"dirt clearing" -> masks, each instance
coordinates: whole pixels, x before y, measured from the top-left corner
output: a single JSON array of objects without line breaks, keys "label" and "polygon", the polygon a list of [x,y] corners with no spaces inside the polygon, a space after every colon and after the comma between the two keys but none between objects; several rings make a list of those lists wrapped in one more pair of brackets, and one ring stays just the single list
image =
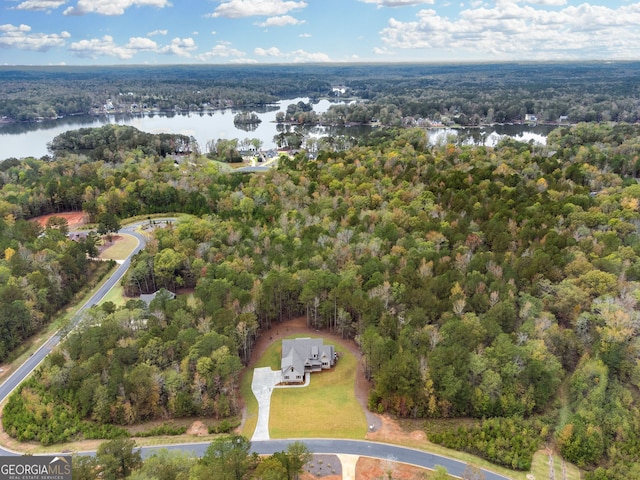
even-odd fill
[{"label": "dirt clearing", "polygon": [[50,217],[57,217],[66,219],[68,223],[69,230],[74,230],[79,228],[83,226],[87,223],[87,216],[84,212],[80,211],[81,212],[65,212],[46,215],[36,217],[30,220],[36,222],[40,225],[44,227]]}]

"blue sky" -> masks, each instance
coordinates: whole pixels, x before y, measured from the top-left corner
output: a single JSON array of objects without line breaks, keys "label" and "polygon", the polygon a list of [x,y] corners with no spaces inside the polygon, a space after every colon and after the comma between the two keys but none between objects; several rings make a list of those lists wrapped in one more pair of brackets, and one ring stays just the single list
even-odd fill
[{"label": "blue sky", "polygon": [[640,60],[640,3],[628,0],[498,0],[494,1],[392,0],[0,0],[0,64],[23,65],[198,64],[333,62],[389,62],[404,61],[427,62],[593,60]]}]

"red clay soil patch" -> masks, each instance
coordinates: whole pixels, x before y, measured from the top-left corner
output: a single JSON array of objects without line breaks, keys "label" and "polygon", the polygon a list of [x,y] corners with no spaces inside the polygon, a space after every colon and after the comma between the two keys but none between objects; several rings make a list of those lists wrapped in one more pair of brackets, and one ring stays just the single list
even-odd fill
[{"label": "red clay soil patch", "polygon": [[[380,415],[382,424],[378,431],[372,432],[368,432],[365,439],[376,441],[395,443],[399,443],[403,440],[405,440],[410,437],[415,439],[414,434],[409,434],[403,430],[399,424],[391,417],[388,414]],[[420,432],[423,436],[425,438],[424,433]]]},{"label": "red clay soil patch", "polygon": [[186,434],[190,435],[199,436],[204,436],[208,435],[208,429],[204,423],[200,421],[195,421],[195,422],[191,424],[191,426],[187,429]]},{"label": "red clay soil patch", "polygon": [[30,220],[36,222],[44,227],[50,217],[58,217],[66,219],[68,223],[69,230],[73,230],[78,228],[82,226],[86,223],[86,214],[83,212],[61,212],[63,213],[58,213],[46,215],[34,218]]},{"label": "red clay soil patch", "polygon": [[421,468],[405,464],[380,459],[376,459],[365,457],[361,457],[358,461],[356,467],[356,478],[359,480],[367,480],[393,478],[395,480],[421,480],[425,478],[426,469]]}]

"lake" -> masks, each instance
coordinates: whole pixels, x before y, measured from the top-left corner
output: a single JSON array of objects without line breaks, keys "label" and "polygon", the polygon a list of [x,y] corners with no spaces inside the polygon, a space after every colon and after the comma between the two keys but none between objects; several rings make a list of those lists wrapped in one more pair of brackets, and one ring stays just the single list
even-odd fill
[{"label": "lake", "polygon": [[[273,139],[279,132],[275,119],[276,113],[281,110],[286,110],[288,105],[300,101],[308,102],[309,98],[296,98],[281,101],[267,109],[255,111],[262,122],[249,132],[233,124],[234,115],[241,110],[233,109],[218,110],[207,112],[155,113],[143,114],[91,116],[87,115],[71,116],[55,120],[49,120],[36,123],[16,123],[0,125],[0,159],[15,157],[20,158],[32,156],[38,158],[48,154],[47,145],[56,136],[69,130],[91,127],[97,128],[107,124],[129,125],[150,133],[177,133],[194,137],[197,141],[201,151],[206,152],[207,142],[221,138],[257,138],[261,140],[265,149],[276,147]],[[554,128],[549,126],[497,125],[492,127],[468,129],[456,129],[444,128],[427,130],[430,143],[435,144],[458,140],[468,144],[484,144],[488,146],[494,146],[504,134],[526,142],[530,140],[544,144],[546,140],[546,135]],[[346,134],[357,137],[372,128],[371,127],[309,127],[309,135],[318,136],[325,134],[337,135]],[[312,106],[317,113],[325,113],[333,103],[328,100],[321,100]]]}]

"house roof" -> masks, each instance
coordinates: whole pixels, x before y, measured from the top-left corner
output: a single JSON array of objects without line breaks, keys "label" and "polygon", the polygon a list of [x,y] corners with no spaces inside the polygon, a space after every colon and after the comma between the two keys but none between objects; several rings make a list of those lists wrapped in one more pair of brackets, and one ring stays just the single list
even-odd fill
[{"label": "house roof", "polygon": [[305,372],[305,366],[321,366],[323,357],[333,359],[333,346],[323,344],[323,340],[319,338],[298,338],[296,339],[283,339],[282,344],[281,371],[284,373],[287,368],[292,367],[297,371],[301,373]]},{"label": "house roof", "polygon": [[163,291],[168,293],[170,299],[175,299],[176,295],[172,292],[162,289],[150,294],[141,294],[139,299],[143,300],[148,306],[151,302],[151,301],[155,299],[157,295]]},{"label": "house roof", "polygon": [[284,375],[288,369],[293,368],[297,374],[304,374],[305,368],[305,360],[295,348],[290,350],[287,356],[283,356],[281,362],[281,370]]}]

